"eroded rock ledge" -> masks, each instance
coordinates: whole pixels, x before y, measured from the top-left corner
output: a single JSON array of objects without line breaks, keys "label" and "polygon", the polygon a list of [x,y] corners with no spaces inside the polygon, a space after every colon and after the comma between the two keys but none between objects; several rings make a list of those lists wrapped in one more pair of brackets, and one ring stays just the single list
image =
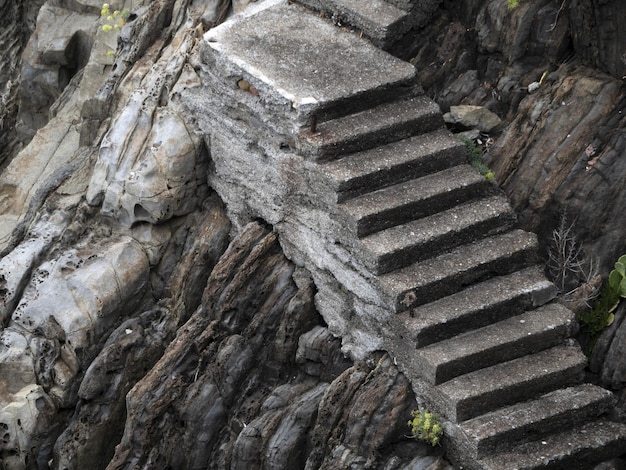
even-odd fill
[{"label": "eroded rock ledge", "polygon": [[[239,159],[260,136],[245,136],[233,143],[205,123],[193,121],[211,111],[203,100],[181,105],[207,73],[198,49],[203,26],[213,22],[215,3],[198,1],[117,2],[136,14],[117,37],[105,37],[98,22],[101,1],[48,1],[36,31],[34,19],[42,2],[0,1],[3,20],[0,38],[9,67],[0,69],[0,141],[3,170],[0,180],[0,282],[2,325],[0,352],[0,429],[0,461],[5,468],[82,468],[230,467],[379,468],[447,468],[439,449],[434,452],[405,437],[408,411],[416,406],[415,396],[391,357],[377,351],[378,339],[346,324],[326,324],[316,310],[316,287],[337,295],[317,298],[318,309],[351,311],[349,297],[322,268],[311,281],[295,248],[284,242],[289,262],[270,230],[254,222],[245,204],[267,205],[266,221],[274,223],[284,215],[271,212],[277,201],[254,200],[255,188],[242,184],[241,212],[231,210],[234,227],[204,178],[217,168],[209,149],[222,147]],[[495,165],[512,194],[528,180],[523,171],[536,168],[535,147],[516,134],[520,128],[545,142],[555,166],[562,159],[551,146],[565,137],[547,132],[571,110],[553,98],[575,99],[596,114],[581,116],[585,127],[565,159],[572,170],[551,170],[563,183],[554,199],[581,208],[592,246],[605,247],[620,239],[621,227],[606,219],[606,230],[593,222],[608,198],[617,214],[623,205],[619,188],[623,92],[615,81],[575,62],[558,66],[549,79],[550,88],[528,97],[523,88],[542,74],[531,66],[488,89],[480,81],[498,76],[506,60],[520,58],[520,44],[492,40],[515,24],[492,22],[487,33],[490,60],[460,53],[457,61],[441,60],[440,75],[427,76],[432,69],[419,67],[424,86],[440,80],[448,106],[472,94],[472,104],[486,104],[499,93],[510,98],[511,113],[522,111],[493,155],[507,154],[507,143],[525,148],[516,168],[503,160]],[[623,308],[599,349],[593,364],[605,384],[623,390]],[[458,49],[473,38],[465,35],[477,13],[485,20],[496,2],[446,2],[451,23],[440,43],[442,56],[452,40]],[[596,47],[604,41],[619,44],[619,33],[600,31],[583,57],[587,66],[594,64],[620,78],[615,59],[620,49]],[[516,202],[539,227],[533,200],[546,215],[552,200],[533,188]],[[558,4],[529,1],[519,13],[527,26],[538,10],[551,19]],[[291,189],[300,184],[297,159],[282,159],[279,173]],[[596,16],[610,22],[623,5],[605,1]],[[310,227],[301,236],[315,244],[312,233],[323,230],[313,206]],[[331,261],[361,270],[339,245]],[[597,158],[591,171],[583,171],[587,145],[594,145]],[[548,50],[549,59],[560,61],[563,42]],[[421,56],[423,66],[435,63],[427,50]],[[593,1],[570,2],[590,12]],[[461,71],[470,82],[449,84]],[[379,320],[376,301],[365,306]],[[557,38],[567,39],[560,16]],[[209,130],[215,131],[215,141],[202,142]],[[345,331],[344,346],[331,332]],[[580,48],[587,42],[581,34],[574,39]],[[359,275],[347,280],[364,287]],[[426,2],[429,16],[437,2]],[[597,97],[603,109],[588,104]],[[345,359],[346,350],[360,361]]]}]

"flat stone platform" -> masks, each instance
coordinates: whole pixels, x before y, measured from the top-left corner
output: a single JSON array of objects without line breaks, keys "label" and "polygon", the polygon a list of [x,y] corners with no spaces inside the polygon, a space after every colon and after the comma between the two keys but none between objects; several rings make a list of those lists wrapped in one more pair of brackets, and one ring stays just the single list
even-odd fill
[{"label": "flat stone platform", "polygon": [[[330,21],[325,20],[296,4],[290,4],[285,0],[269,0],[247,10],[235,21],[228,21],[205,33],[204,59],[217,64],[223,79],[225,70],[229,71],[234,81],[238,75],[255,87],[253,93],[258,93],[261,100],[276,102],[282,99],[289,101],[292,107],[300,112],[323,109],[343,103],[346,113],[336,110],[335,114],[345,114],[357,108],[372,105],[368,97],[379,96],[383,90],[415,89],[415,70],[413,66],[382,51],[370,43],[361,39],[358,34],[335,27]],[[367,101],[360,107],[359,100]]]}]

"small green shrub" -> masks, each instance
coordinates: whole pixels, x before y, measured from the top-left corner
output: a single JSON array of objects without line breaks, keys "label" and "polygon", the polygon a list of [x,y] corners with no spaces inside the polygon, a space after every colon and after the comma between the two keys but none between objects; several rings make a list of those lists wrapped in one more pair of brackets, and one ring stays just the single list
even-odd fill
[{"label": "small green shrub", "polygon": [[521,0],[508,0],[508,8],[510,9],[514,9],[518,7],[519,5],[519,1]]},{"label": "small green shrub", "polygon": [[622,298],[626,298],[626,255],[622,255],[615,264],[615,269],[610,272],[608,279],[603,286],[598,297],[590,311],[582,313],[577,316],[580,323],[582,331],[589,336],[589,344],[587,348],[587,353],[590,354],[601,332],[614,321],[614,312]]},{"label": "small green shrub", "polygon": [[[101,10],[101,16],[105,22],[102,26],[102,31],[106,32],[119,31],[125,24],[130,15],[130,11],[128,9],[111,11],[109,3],[103,3]],[[106,52],[109,57],[113,57],[116,53],[112,50],[110,50]]]},{"label": "small green shrub", "polygon": [[466,137],[461,137],[462,141],[465,143],[467,151],[467,159],[469,164],[473,167],[489,181],[492,182],[494,179],[494,173],[483,160],[483,153],[481,149],[475,142],[470,139]]},{"label": "small green shrub", "polygon": [[110,5],[107,3],[103,3],[101,10],[101,16],[105,19],[105,23],[102,27],[103,31],[110,31],[120,29],[125,25],[127,20],[130,15],[130,11],[127,9],[121,10],[123,11],[118,10],[110,11]]},{"label": "small green shrub", "polygon": [[412,419],[407,423],[411,429],[411,437],[427,443],[433,446],[438,445],[443,434],[443,428],[438,415],[425,411],[413,410],[411,413]]}]

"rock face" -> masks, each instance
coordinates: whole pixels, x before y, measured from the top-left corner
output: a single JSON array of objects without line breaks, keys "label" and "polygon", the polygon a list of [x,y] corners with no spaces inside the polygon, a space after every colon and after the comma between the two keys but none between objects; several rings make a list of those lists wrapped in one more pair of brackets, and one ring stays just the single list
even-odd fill
[{"label": "rock face", "polygon": [[[326,323],[317,311],[350,307],[336,280],[321,268],[314,276],[303,267],[296,248],[286,243],[244,209],[267,203],[252,198],[258,188],[237,188],[241,209],[226,208],[207,182],[228,192],[231,181],[218,173],[220,148],[241,159],[255,142],[271,135],[245,136],[233,143],[216,129],[203,129],[202,115],[213,111],[201,99],[188,103],[201,83],[203,56],[199,43],[206,28],[231,6],[226,1],[114,1],[111,8],[130,9],[126,25],[118,31],[104,31],[100,0],[0,1],[0,42],[4,54],[0,72],[0,432],[0,466],[7,469],[236,468],[334,468],[450,469],[441,452],[406,438],[409,412],[418,406],[413,390],[378,337],[364,335],[363,329]],[[390,22],[366,25],[388,49],[416,64],[422,86],[445,110],[458,104],[484,106],[508,123],[489,154],[489,161],[528,227],[548,238],[558,213],[576,214],[575,228],[587,251],[596,255],[603,270],[626,250],[624,227],[619,218],[626,204],[623,188],[624,96],[622,84],[625,43],[620,21],[626,13],[620,0],[522,1],[518,9],[508,12],[501,1],[396,1],[377,6],[406,19],[402,35],[388,34]],[[592,368],[606,387],[624,391],[624,306],[594,352]],[[233,75],[231,104],[245,121],[245,109],[263,90]],[[281,160],[280,174],[285,186],[267,194],[287,194],[302,182],[295,169],[302,161]],[[373,315],[365,319],[385,333],[379,306],[363,305]],[[355,261],[337,245],[334,264],[353,268]],[[232,1],[232,11],[244,11],[250,1]],[[357,276],[343,280],[365,290],[367,285]],[[368,349],[341,348],[347,344],[368,344]],[[335,298],[319,296],[320,290],[338,292]],[[308,194],[294,191],[300,205]],[[531,95],[529,84],[542,82]],[[233,162],[251,170],[244,160]]]},{"label": "rock face", "polygon": [[546,247],[562,213],[573,226],[579,242],[596,258],[599,272],[606,273],[618,257],[626,251],[624,227],[616,216],[626,204],[619,190],[619,175],[623,174],[622,146],[624,99],[622,81],[626,68],[622,54],[626,47],[626,41],[621,31],[610,26],[612,18],[601,32],[590,25],[606,15],[616,18],[624,17],[623,4],[619,2],[597,2],[589,0],[577,2],[523,1],[515,10],[508,10],[505,2],[457,2],[442,14],[432,27],[419,33],[425,35],[412,58],[418,69],[422,84],[436,99],[444,111],[457,104],[485,106],[509,122],[487,155],[487,160],[528,228],[539,233]]},{"label": "rock face", "polygon": [[[25,35],[10,48],[13,68],[2,75],[4,126],[11,126],[4,155],[9,156],[0,178],[2,235],[0,269],[0,311],[2,315],[0,354],[0,425],[3,431],[0,453],[1,466],[8,469],[155,468],[246,468],[253,464],[264,468],[447,467],[440,450],[433,451],[405,437],[409,411],[417,406],[410,385],[388,356],[380,351],[355,364],[343,356],[340,339],[333,337],[314,307],[315,288],[306,272],[286,259],[273,233],[257,223],[234,231],[222,204],[206,183],[211,156],[194,122],[179,105],[178,95],[199,83],[189,58],[195,54],[203,25],[211,23],[224,2],[129,2],[111,7],[132,9],[126,26],[113,35],[101,29],[100,2],[49,2],[40,10],[36,30],[33,13],[18,1],[0,4],[17,19],[11,25]],[[246,2],[236,2],[235,9],[244,9]],[[15,154],[20,138],[25,148]]]},{"label": "rock face", "polygon": [[[107,468],[250,468],[328,468],[358,466],[384,467],[391,457],[387,455],[374,456],[391,443],[403,441],[404,419],[413,403],[408,381],[395,369],[388,355],[377,355],[367,362],[353,365],[339,354],[340,343],[323,327],[313,305],[313,284],[281,254],[274,234],[255,224],[250,226],[232,243],[211,274],[198,309],[179,330],[176,337],[150,372],[131,389],[127,397],[128,415],[123,438]],[[419,444],[404,440],[404,445],[419,453]]]},{"label": "rock face", "polygon": [[[553,232],[563,221],[582,253],[579,260],[585,264],[585,274],[575,277],[572,288],[581,286],[574,295],[587,301],[600,276],[605,278],[619,256],[626,252],[626,229],[619,216],[626,208],[623,192],[625,107],[623,80],[626,69],[626,40],[621,29],[611,25],[625,15],[623,2],[590,0],[570,2],[542,1],[522,1],[516,9],[507,11],[506,2],[468,0],[460,2],[446,2],[430,28],[425,28],[414,39],[415,48],[398,51],[417,65],[423,86],[444,110],[459,104],[488,107],[506,121],[502,131],[482,138],[496,141],[486,151],[486,161],[511,199],[525,227],[538,233],[545,252],[553,243]],[[623,360],[617,359],[623,339],[618,318],[603,335],[594,354],[593,370],[601,375],[603,384],[619,391],[624,390]]]},{"label": "rock face", "polygon": [[0,42],[3,52],[3,58],[0,70],[0,164],[14,155],[20,145],[15,128],[19,106],[19,98],[21,58],[22,53],[30,37],[35,29],[37,14],[44,1],[25,2],[3,1],[0,5],[1,20],[0,27]]}]

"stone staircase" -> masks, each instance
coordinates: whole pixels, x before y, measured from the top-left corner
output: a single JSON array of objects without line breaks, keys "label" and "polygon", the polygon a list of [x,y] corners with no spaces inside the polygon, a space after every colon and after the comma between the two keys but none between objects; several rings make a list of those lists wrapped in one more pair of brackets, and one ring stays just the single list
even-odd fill
[{"label": "stone staircase", "polygon": [[[318,187],[329,187],[345,228],[358,241],[352,255],[377,276],[378,287],[397,314],[390,327],[398,333],[387,349],[396,357],[429,408],[448,420],[446,445],[454,460],[465,468],[479,469],[556,468],[588,468],[593,463],[623,453],[626,448],[626,426],[605,421],[603,416],[615,402],[611,392],[582,382],[587,359],[571,337],[578,331],[574,313],[552,301],[555,288],[546,279],[536,257],[537,243],[535,235],[515,228],[515,216],[506,198],[466,162],[465,146],[444,129],[438,108],[427,98],[418,96],[398,102],[391,101],[361,112],[319,123],[314,133],[305,129],[297,140],[297,152],[318,162]],[[398,110],[391,120],[386,118],[388,109]]]},{"label": "stone staircase", "polygon": [[[616,399],[609,391],[583,382],[586,359],[572,336],[578,331],[575,316],[553,300],[556,292],[538,264],[536,236],[515,227],[515,214],[501,192],[466,163],[466,147],[445,129],[438,106],[392,73],[387,80],[381,79],[385,99],[363,100],[365,91],[317,101],[317,105],[295,112],[291,150],[306,160],[306,172],[312,188],[311,197],[336,221],[336,232],[325,234],[349,247],[351,258],[368,273],[368,280],[392,315],[385,319],[388,335],[381,341],[411,382],[423,406],[441,415],[445,422],[445,444],[449,457],[459,468],[486,469],[592,468],[594,464],[626,452],[626,426],[606,418]],[[260,61],[248,69],[240,65],[258,58],[246,49],[229,63],[228,81],[239,74],[254,82],[254,71],[264,79],[253,83],[269,103],[279,102],[271,94],[271,68],[258,72]],[[408,7],[399,1],[396,6],[381,1],[333,0],[326,2],[307,0],[303,4],[331,14],[353,5],[371,4],[365,9]],[[223,56],[211,62],[218,69],[236,40],[217,32],[206,40]],[[280,14],[270,18],[289,17],[289,25],[306,12],[295,6],[279,4]],[[251,113],[264,114],[265,108],[248,96]],[[230,93],[218,77],[213,85],[222,93]],[[388,17],[362,12],[372,23]],[[317,18],[316,32],[325,31],[324,20]],[[281,96],[295,94],[285,92],[287,82],[280,82]],[[324,61],[328,51],[307,61]],[[243,29],[255,30],[244,21]]]}]

